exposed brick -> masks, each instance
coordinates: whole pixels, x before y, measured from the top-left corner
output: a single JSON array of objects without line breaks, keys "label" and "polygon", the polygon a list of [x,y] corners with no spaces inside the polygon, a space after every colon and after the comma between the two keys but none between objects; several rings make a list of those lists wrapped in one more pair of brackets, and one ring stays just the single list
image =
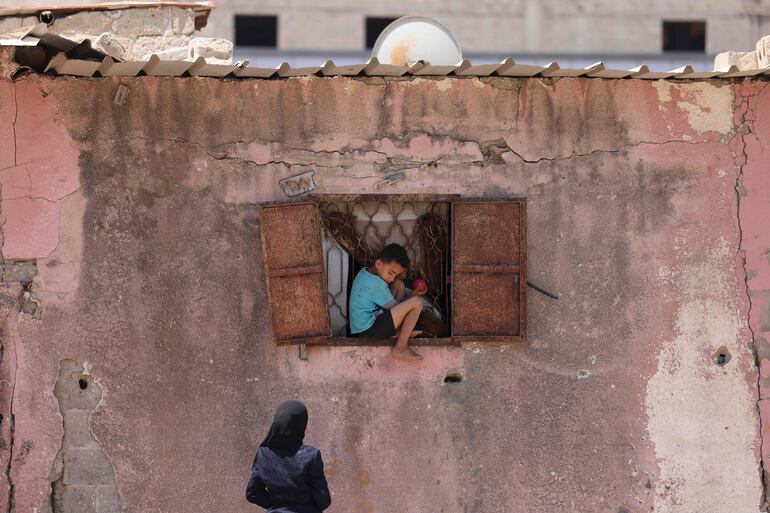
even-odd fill
[{"label": "exposed brick", "polygon": [[[121,500],[116,487],[114,471],[106,455],[89,430],[89,416],[101,398],[101,390],[98,384],[92,382],[90,376],[82,374],[84,366],[73,360],[65,359],[60,362],[59,377],[53,390],[64,418],[64,434],[60,453],[61,457],[55,465],[51,475],[54,476],[52,500],[57,507],[56,511],[67,513],[97,512],[102,513],[118,513],[122,511]],[[86,386],[81,388],[81,380]]]},{"label": "exposed brick", "polygon": [[112,32],[117,35],[130,37],[131,36],[160,36],[172,32],[171,21],[171,9],[165,8],[155,8],[153,9],[139,9],[125,10],[119,19],[115,20],[112,24]]},{"label": "exposed brick", "polygon": [[7,282],[13,282],[30,281],[38,274],[36,261],[25,260],[27,261],[5,261],[0,267],[2,270],[2,281]]},{"label": "exposed brick", "polygon": [[98,486],[97,501],[98,509],[99,513],[122,513],[122,508],[119,495],[115,486]]},{"label": "exposed brick", "polygon": [[179,10],[178,8],[171,11],[171,22],[174,33],[180,35],[193,35],[195,30],[195,19],[194,12],[190,9]]},{"label": "exposed brick", "polygon": [[61,500],[62,511],[65,513],[102,513],[98,507],[97,498],[98,488],[91,486],[80,487],[78,486],[65,487],[62,491]]},{"label": "exposed brick", "polygon": [[113,469],[106,457],[102,452],[100,447],[96,446],[92,448],[68,448],[64,453],[64,460],[63,483],[66,486],[79,485],[114,485]]},{"label": "exposed brick", "polygon": [[54,23],[50,29],[65,36],[70,33],[82,31],[87,27],[89,33],[98,34],[111,30],[111,21],[99,12],[89,12],[78,12],[66,15],[57,15]]},{"label": "exposed brick", "polygon": [[64,412],[64,445],[68,447],[94,448],[98,447],[89,429],[89,421],[91,410],[71,410]]}]

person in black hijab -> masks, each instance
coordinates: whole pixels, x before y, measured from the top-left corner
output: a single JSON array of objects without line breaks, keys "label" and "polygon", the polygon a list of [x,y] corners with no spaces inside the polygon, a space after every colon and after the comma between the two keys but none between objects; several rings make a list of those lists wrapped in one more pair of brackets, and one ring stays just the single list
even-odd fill
[{"label": "person in black hijab", "polygon": [[251,475],[246,491],[246,500],[264,508],[270,513],[320,513],[331,505],[331,499],[323,468],[323,462],[319,450],[303,443],[308,417],[307,409],[303,403],[298,401],[286,401],[277,410],[270,430],[258,449],[253,462]]}]

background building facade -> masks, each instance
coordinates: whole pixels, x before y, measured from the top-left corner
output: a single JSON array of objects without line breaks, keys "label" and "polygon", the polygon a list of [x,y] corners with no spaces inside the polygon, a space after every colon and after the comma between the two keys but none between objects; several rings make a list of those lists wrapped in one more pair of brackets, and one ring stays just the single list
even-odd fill
[{"label": "background building facade", "polygon": [[[646,2],[623,0],[476,0],[424,0],[383,2],[371,0],[334,0],[319,2],[312,0],[218,0],[203,35],[235,41],[235,57],[250,59],[253,64],[276,65],[285,60],[293,66],[314,65],[329,57],[340,63],[360,62],[369,56],[371,45],[382,28],[390,21],[404,15],[426,15],[437,19],[453,33],[467,57],[475,61],[494,61],[510,55],[522,62],[541,64],[556,59],[564,66],[583,67],[600,60],[610,67],[629,68],[643,63],[657,69],[672,69],[688,63],[699,69],[711,69],[714,55],[726,50],[749,51],[762,36],[770,33],[770,0],[707,1],[687,0],[653,0]],[[46,1],[18,0],[12,6],[46,5]],[[52,2],[58,5],[83,2],[68,0]]]}]

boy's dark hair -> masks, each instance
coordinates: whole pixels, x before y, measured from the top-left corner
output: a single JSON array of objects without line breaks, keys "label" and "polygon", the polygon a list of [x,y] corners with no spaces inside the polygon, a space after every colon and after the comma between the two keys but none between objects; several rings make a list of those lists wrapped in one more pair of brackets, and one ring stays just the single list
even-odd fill
[{"label": "boy's dark hair", "polygon": [[380,260],[385,263],[396,262],[406,269],[409,267],[410,260],[404,247],[396,243],[391,243],[384,247],[377,257]]}]

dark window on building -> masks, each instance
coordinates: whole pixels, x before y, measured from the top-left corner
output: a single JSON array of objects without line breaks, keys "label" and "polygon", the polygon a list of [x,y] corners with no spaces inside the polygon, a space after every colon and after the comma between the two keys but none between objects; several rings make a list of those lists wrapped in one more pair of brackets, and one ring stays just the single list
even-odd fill
[{"label": "dark window on building", "polygon": [[366,48],[372,49],[378,37],[387,26],[398,18],[388,17],[367,17],[365,29],[366,33]]},{"label": "dark window on building", "polygon": [[[526,202],[522,200],[466,200],[454,197],[404,196],[320,196],[318,201],[271,204],[260,209],[260,226],[269,308],[275,340],[280,344],[295,343],[367,344],[363,339],[349,338],[348,305],[353,280],[361,268],[371,266],[384,245],[393,241],[403,245],[410,258],[410,266],[401,277],[408,286],[416,279],[425,279],[429,291],[422,297],[426,305],[415,328],[424,332],[420,339],[437,345],[466,340],[521,340],[526,338]],[[391,340],[374,342],[392,344]]]},{"label": "dark window on building", "polygon": [[235,46],[266,47],[277,47],[277,16],[253,15],[235,15]]},{"label": "dark window on building", "polygon": [[663,21],[663,52],[705,52],[706,30],[706,21]]}]

